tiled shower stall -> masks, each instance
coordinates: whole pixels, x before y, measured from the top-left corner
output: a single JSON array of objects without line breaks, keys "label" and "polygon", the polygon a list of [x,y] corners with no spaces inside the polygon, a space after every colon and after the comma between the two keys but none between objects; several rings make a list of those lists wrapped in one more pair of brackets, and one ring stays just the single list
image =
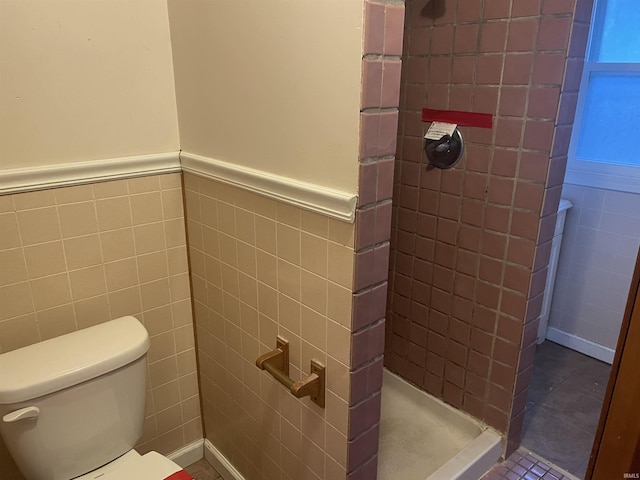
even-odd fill
[{"label": "tiled shower stall", "polygon": [[[348,66],[362,75],[349,116],[361,138],[339,158],[359,169],[354,224],[306,209],[288,199],[278,200],[183,165],[182,184],[177,173],[0,196],[0,248],[4,259],[0,279],[0,350],[7,351],[126,313],[138,316],[151,333],[148,409],[141,449],[175,450],[204,435],[246,478],[375,479],[383,365],[432,394],[488,423],[505,435],[507,454],[518,445],[545,279],[591,9],[588,0],[413,0],[358,3],[362,49]],[[219,72],[206,62],[219,45],[210,39],[213,2],[168,2],[180,142],[156,149],[216,157],[218,146],[204,125],[234,123],[237,111],[250,111],[255,105],[239,103],[227,112],[207,89],[225,73],[232,83],[238,59],[220,55]],[[493,129],[462,128],[468,146],[463,161],[451,171],[426,170],[422,149],[422,107],[493,113]],[[310,358],[318,358],[327,365],[327,407],[323,410],[307,400],[297,401],[254,363],[257,356],[274,348],[278,333],[290,340],[293,377],[307,373]],[[0,468],[11,480],[19,478],[2,446]],[[312,179],[322,164],[301,162],[301,175]],[[297,69],[282,58],[278,76]],[[268,30],[269,18],[255,18],[261,28]],[[224,151],[242,165],[247,158]],[[244,49],[241,40],[224,48]],[[307,61],[329,61],[320,55]]]},{"label": "tiled shower stall", "polygon": [[[399,131],[394,188],[394,206],[385,353],[385,365],[430,393],[488,423],[508,437],[507,454],[519,445],[528,384],[531,377],[537,330],[558,204],[560,197],[592,6],[591,1],[408,1],[405,24]],[[464,160],[452,170],[426,170],[423,149],[422,107],[493,114],[493,129],[461,128],[467,147]]]}]

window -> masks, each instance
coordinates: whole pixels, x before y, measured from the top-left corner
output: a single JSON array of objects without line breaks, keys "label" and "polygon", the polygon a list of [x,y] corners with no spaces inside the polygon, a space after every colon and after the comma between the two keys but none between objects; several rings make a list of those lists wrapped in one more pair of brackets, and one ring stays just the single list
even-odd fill
[{"label": "window", "polygon": [[637,27],[640,23],[640,0],[596,0],[574,126],[569,153],[569,159],[565,182],[603,188],[640,193],[640,36],[637,32]]}]

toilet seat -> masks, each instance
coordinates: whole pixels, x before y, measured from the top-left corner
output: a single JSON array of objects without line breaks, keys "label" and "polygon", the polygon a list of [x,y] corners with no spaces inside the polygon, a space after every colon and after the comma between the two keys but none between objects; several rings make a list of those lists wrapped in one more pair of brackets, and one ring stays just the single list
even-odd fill
[{"label": "toilet seat", "polygon": [[132,450],[109,464],[82,476],[78,477],[74,480],[184,480],[193,480],[191,476],[178,465],[172,461],[156,452],[153,451],[141,456],[134,450]]}]

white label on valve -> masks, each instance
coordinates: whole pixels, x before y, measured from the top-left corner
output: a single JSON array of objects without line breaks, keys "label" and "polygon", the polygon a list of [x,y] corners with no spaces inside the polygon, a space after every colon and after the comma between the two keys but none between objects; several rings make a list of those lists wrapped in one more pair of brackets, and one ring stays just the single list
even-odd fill
[{"label": "white label on valve", "polygon": [[442,122],[433,122],[430,126],[424,138],[434,140],[440,140],[443,136],[447,135],[452,136],[455,131],[457,124],[453,124]]}]

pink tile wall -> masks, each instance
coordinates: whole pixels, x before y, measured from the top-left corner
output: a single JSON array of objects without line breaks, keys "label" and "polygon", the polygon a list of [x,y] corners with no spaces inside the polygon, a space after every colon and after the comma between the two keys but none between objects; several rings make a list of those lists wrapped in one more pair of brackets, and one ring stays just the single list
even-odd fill
[{"label": "pink tile wall", "polygon": [[[441,399],[481,419],[507,435],[509,452],[519,443],[527,385],[530,378],[550,244],[559,199],[590,16],[590,0],[567,1],[535,0],[472,1],[446,0],[441,2],[407,1],[395,176],[384,365]],[[493,129],[461,128],[468,146],[463,161],[451,170],[426,170],[422,137],[427,125],[421,122],[422,107],[491,113],[494,117]]]},{"label": "pink tile wall", "polygon": [[[167,455],[203,437],[185,231],[181,174],[173,173],[108,181],[0,196],[0,352],[4,353],[127,315],[134,316],[143,323],[150,336],[150,347],[146,358],[148,365],[147,395],[143,434],[136,448],[141,454],[153,449]],[[5,480],[23,479],[0,438],[0,478]]]},{"label": "pink tile wall", "polygon": [[[210,179],[186,173],[184,177],[187,230],[203,415],[206,436],[247,480],[345,480],[347,476],[347,449],[350,395],[349,375],[351,332],[352,290],[354,225],[327,217]],[[296,381],[309,374],[310,360],[315,359],[326,365],[326,406],[322,409],[308,398],[296,399],[268,373],[260,370],[254,362],[260,355],[273,350],[278,334],[290,343],[290,377]],[[371,344],[360,354],[367,354],[375,336],[380,345],[384,335],[372,328],[361,332]]]},{"label": "pink tile wall", "polygon": [[349,411],[347,470],[349,480],[371,480],[376,478],[384,343],[388,267],[389,263],[393,188],[394,157],[396,150],[404,20],[404,5],[365,1],[364,43],[361,112],[360,171],[354,247],[355,251],[351,345],[351,389]]}]

